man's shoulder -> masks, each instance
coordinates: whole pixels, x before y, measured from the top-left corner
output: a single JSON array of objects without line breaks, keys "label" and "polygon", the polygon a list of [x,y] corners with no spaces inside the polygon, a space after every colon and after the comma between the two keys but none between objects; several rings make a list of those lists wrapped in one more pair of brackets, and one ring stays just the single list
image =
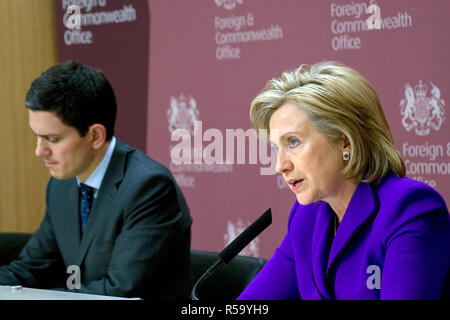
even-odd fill
[{"label": "man's shoulder", "polygon": [[107,181],[111,181],[111,176],[116,183],[120,182],[120,188],[126,192],[136,193],[142,196],[142,190],[146,190],[145,192],[146,196],[150,196],[154,194],[168,193],[176,195],[176,199],[184,212],[190,212],[183,195],[175,179],[167,167],[153,159],[140,150],[121,143],[116,146],[115,154],[111,163],[115,167],[112,170],[108,169],[111,175]]},{"label": "man's shoulder", "polygon": [[126,168],[126,172],[135,171],[141,174],[170,174],[170,173],[166,166],[155,160],[140,150],[127,145],[120,142],[119,149],[120,150],[125,153],[125,159],[124,164]]},{"label": "man's shoulder", "polygon": [[140,150],[127,145],[119,141],[118,140],[110,165],[109,174],[120,176],[122,181],[127,181],[133,184],[148,183],[148,182],[162,184],[174,184],[175,181],[170,171],[164,165],[150,157]]}]

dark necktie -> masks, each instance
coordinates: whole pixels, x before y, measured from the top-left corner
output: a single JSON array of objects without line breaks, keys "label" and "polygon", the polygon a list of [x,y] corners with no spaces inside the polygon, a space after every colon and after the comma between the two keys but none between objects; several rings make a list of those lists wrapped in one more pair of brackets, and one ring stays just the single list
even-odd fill
[{"label": "dark necktie", "polygon": [[93,193],[94,189],[91,187],[82,183],[80,183],[80,187],[79,185],[81,195],[80,200],[80,205],[81,225],[82,233],[84,233],[89,215],[92,207],[93,199]]}]

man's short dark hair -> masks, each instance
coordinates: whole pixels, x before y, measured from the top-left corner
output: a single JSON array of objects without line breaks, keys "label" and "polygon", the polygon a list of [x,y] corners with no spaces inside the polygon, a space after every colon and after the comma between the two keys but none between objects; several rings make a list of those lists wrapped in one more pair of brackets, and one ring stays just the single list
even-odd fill
[{"label": "man's short dark hair", "polygon": [[70,61],[67,61],[50,68],[33,81],[27,94],[25,103],[28,109],[36,111],[42,111],[55,112],[64,124],[71,126],[77,129],[81,136],[85,135],[92,124],[97,123],[102,124],[106,129],[108,142],[114,134],[114,127],[117,110],[117,105],[115,96],[111,85],[101,70],[94,69],[82,64]]}]

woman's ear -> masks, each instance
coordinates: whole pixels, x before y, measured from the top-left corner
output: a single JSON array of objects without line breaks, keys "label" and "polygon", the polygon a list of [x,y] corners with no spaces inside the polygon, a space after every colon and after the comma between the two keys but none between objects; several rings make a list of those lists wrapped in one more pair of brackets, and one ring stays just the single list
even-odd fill
[{"label": "woman's ear", "polygon": [[342,150],[341,151],[342,153],[342,157],[344,161],[345,162],[349,160],[350,160],[351,154],[351,147],[350,143],[348,139],[345,135],[343,135],[340,142],[341,142],[341,146]]},{"label": "woman's ear", "polygon": [[342,137],[343,149],[349,151],[351,151],[351,147],[349,139],[344,135]]},{"label": "woman's ear", "polygon": [[89,131],[91,138],[92,148],[96,150],[99,150],[106,142],[106,138],[107,134],[106,133],[106,128],[102,125],[97,123],[90,126]]},{"label": "woman's ear", "polygon": [[340,151],[343,155],[344,160],[348,160],[352,153],[351,145],[349,139],[344,135],[343,134],[340,140]]}]

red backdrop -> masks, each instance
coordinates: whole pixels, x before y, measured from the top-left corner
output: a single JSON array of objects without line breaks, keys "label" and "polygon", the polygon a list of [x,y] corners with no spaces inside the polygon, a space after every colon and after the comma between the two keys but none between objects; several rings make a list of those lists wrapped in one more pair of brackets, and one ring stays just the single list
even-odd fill
[{"label": "red backdrop", "polygon": [[[149,14],[147,1],[137,0],[90,0],[54,0],[59,61],[73,60],[103,70],[115,90],[118,106],[118,113],[115,130],[118,137],[124,142],[143,150],[146,146],[146,128],[149,44]],[[65,15],[70,4],[79,5],[82,16],[81,30],[67,28],[63,22],[71,21],[70,18],[76,12],[72,11]]]},{"label": "red backdrop", "polygon": [[[251,0],[143,1],[137,0],[99,1],[89,12],[106,12],[123,8],[122,21],[81,27],[92,31],[94,44],[67,45],[64,41],[63,0],[56,0],[60,60],[75,58],[102,68],[111,78],[119,99],[118,137],[128,143],[143,149],[151,156],[171,169],[184,192],[194,219],[192,245],[194,249],[219,251],[246,226],[254,220],[267,208],[272,207],[273,224],[242,253],[269,258],[286,232],[288,212],[296,198],[276,175],[261,175],[261,167],[268,167],[259,155],[255,164],[251,161],[250,138],[246,140],[244,164],[238,163],[239,142],[226,139],[227,133],[249,132],[249,103],[270,78],[279,76],[282,71],[294,69],[304,62],[310,64],[323,60],[336,60],[355,68],[369,79],[379,94],[397,146],[406,162],[408,176],[429,183],[441,193],[448,204],[450,199],[450,129],[447,106],[450,98],[448,65],[450,44],[449,36],[450,4],[447,0],[383,0],[375,1]],[[192,137],[191,148],[193,161],[195,150],[213,148],[217,152],[223,145],[223,155],[212,154],[231,163],[210,165],[202,157],[196,158],[202,163],[195,165],[178,165],[171,160],[171,151],[180,141],[171,141],[171,134],[179,127],[192,135],[195,128],[203,134],[198,141]],[[378,7],[382,22],[380,30],[368,30],[366,20],[374,14],[364,12],[373,1]],[[125,21],[132,11],[123,9],[132,5],[138,14],[135,20]],[[81,13],[87,13],[87,8],[82,8]]]}]

